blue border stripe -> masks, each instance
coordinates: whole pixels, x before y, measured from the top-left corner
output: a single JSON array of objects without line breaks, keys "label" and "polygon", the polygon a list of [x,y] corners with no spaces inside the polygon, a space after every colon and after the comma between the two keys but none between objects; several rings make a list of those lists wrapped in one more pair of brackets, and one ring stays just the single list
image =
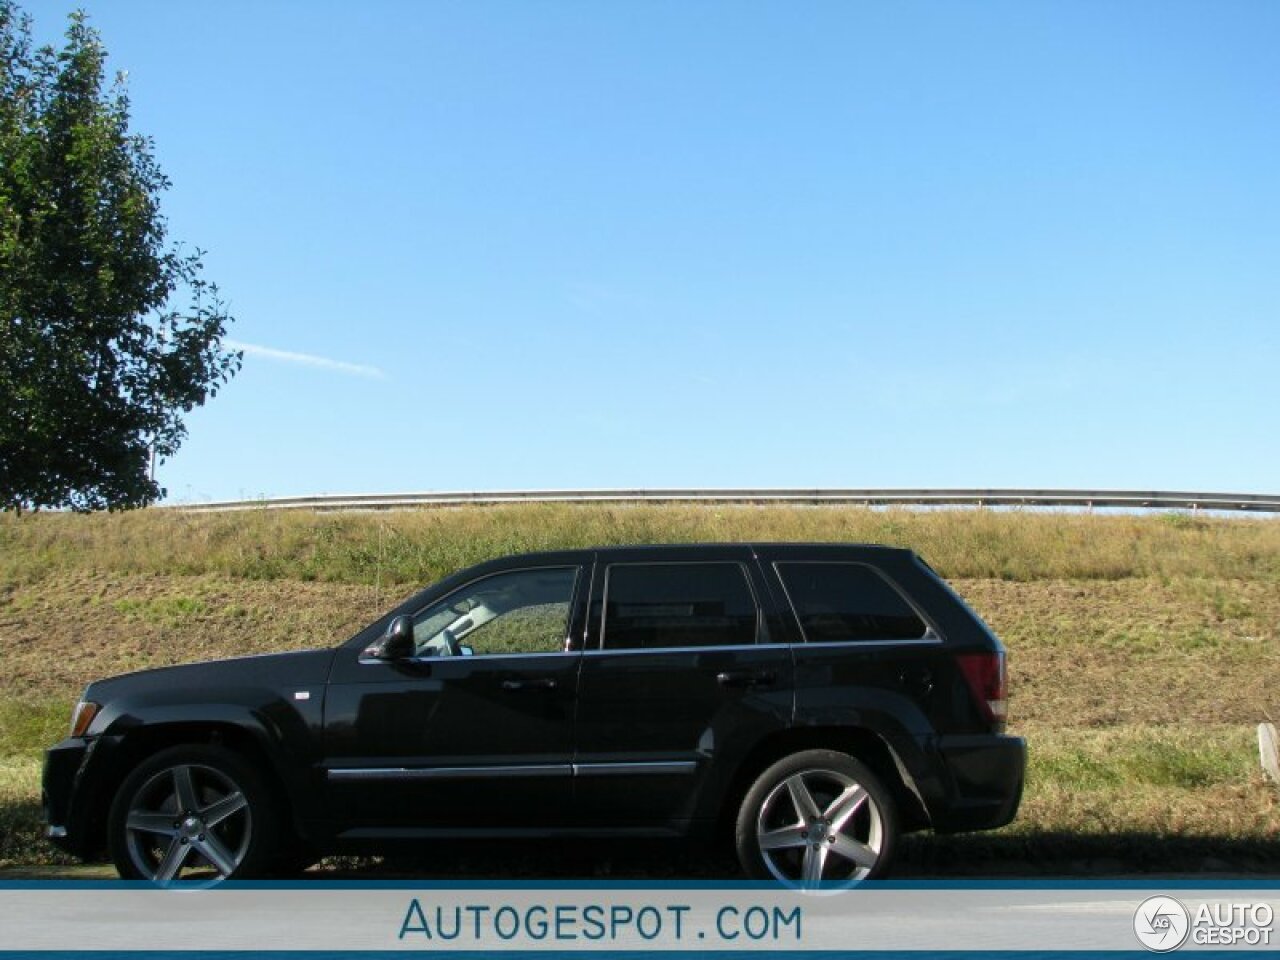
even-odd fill
[{"label": "blue border stripe", "polygon": [[[267,955],[277,955],[304,960],[390,960],[414,955],[415,951],[274,951],[256,950],[212,952],[208,951],[173,952],[155,951],[7,951],[0,949],[0,958],[29,958],[35,960],[71,960],[87,957],[97,960],[132,960],[137,957],[153,960],[240,960]],[[1134,960],[1159,956],[1148,951],[1016,951],[975,948],[970,951],[957,950],[939,951],[790,951],[809,960],[899,960],[903,958],[945,960],[971,960],[975,956],[1000,958],[1004,960],[1084,960],[1089,957],[1110,960]],[[542,960],[549,956],[570,956],[596,960],[654,960],[661,958],[683,960],[706,960],[713,957],[728,960],[756,960],[773,955],[768,951],[735,952],[731,951],[558,951],[550,949],[544,951],[492,951],[478,950],[470,952],[421,951],[441,960],[476,960],[480,957],[498,956],[515,960]],[[1210,958],[1239,958],[1245,951],[1195,950],[1192,956]]]},{"label": "blue border stripe", "polygon": [[[1007,960],[1083,960],[1087,958],[1105,958],[1111,960],[1153,957],[1150,951],[1015,951],[976,948],[972,950],[930,951],[791,951],[810,960],[898,960],[903,957],[942,960],[971,960],[976,956],[1001,958]],[[769,951],[562,951],[549,949],[545,951],[503,951],[479,950],[468,952],[428,951],[432,957],[472,960],[485,956],[498,956],[520,960],[539,960],[552,955],[582,957],[588,960],[656,960],[660,958],[677,958],[681,960],[707,960],[712,957],[728,960],[757,960],[771,955]],[[95,960],[129,960],[143,956],[148,960],[239,960],[278,953],[264,950],[171,952],[167,951],[0,951],[0,958],[32,958],[36,960],[57,960],[89,957]],[[279,955],[302,960],[390,960],[414,955],[416,950],[400,951],[278,951]],[[1193,956],[1215,958],[1240,957],[1241,951],[1197,951]]]},{"label": "blue border stripe", "polygon": [[[560,890],[670,891],[674,890],[785,893],[776,883],[743,881],[696,881],[673,879],[629,880],[603,880],[595,877],[576,880],[543,880],[397,879],[393,880],[325,879],[321,877],[314,880],[264,881],[239,881],[226,883],[210,889],[210,894],[222,890],[402,890],[406,891],[451,890],[555,891]],[[1115,880],[1072,878],[1047,879],[1015,878],[1004,880],[893,880],[867,882],[852,890],[903,891],[1005,890],[1116,890],[1120,891],[1173,890],[1200,890],[1265,891],[1280,890],[1280,876],[1221,878],[1166,878],[1156,876]],[[112,879],[0,879],[0,890],[156,890],[149,882]]]}]

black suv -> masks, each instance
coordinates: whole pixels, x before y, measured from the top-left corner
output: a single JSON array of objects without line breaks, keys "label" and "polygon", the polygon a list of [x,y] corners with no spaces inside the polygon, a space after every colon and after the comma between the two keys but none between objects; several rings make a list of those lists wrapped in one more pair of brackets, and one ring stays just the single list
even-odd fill
[{"label": "black suv", "polygon": [[1025,742],[1005,734],[1005,653],[998,639],[927,565],[909,550],[852,545],[730,544],[606,548],[507,557],[463,571],[412,597],[336,649],[268,655],[150,670],[92,683],[74,713],[72,736],[47,752],[43,780],[49,838],[83,858],[107,848],[122,876],[161,883],[269,875],[283,864],[329,851],[382,849],[412,839],[508,836],[680,836],[731,833],[747,874],[799,886],[847,884],[884,873],[900,832],[990,829],[1011,821],[1019,802],[1025,766]]}]

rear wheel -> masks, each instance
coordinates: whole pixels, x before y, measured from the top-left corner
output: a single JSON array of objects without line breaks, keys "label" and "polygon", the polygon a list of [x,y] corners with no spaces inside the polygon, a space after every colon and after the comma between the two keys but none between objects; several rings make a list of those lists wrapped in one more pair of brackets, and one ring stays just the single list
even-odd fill
[{"label": "rear wheel", "polygon": [[787,886],[808,889],[847,887],[885,874],[893,854],[898,831],[896,812],[889,792],[871,770],[850,755],[828,750],[809,750],[786,757],[765,770],[747,792],[738,815],[735,836],[738,855],[744,871],[753,878],[779,881]]},{"label": "rear wheel", "polygon": [[239,755],[219,746],[186,745],[163,750],[140,765],[126,778],[118,790],[108,818],[108,840],[113,861],[122,878],[146,880],[164,886],[176,884],[215,884],[227,879],[241,879],[263,874],[272,861],[275,822],[271,794],[254,768]]}]

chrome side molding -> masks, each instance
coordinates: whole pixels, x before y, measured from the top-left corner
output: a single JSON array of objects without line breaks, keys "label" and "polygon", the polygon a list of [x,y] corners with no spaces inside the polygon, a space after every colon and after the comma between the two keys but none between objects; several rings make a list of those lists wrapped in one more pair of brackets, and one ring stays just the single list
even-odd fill
[{"label": "chrome side molding", "polygon": [[334,781],[408,780],[447,780],[552,777],[605,777],[639,775],[687,775],[696,772],[697,761],[653,761],[558,764],[524,764],[481,766],[338,768],[326,770],[327,779]]}]

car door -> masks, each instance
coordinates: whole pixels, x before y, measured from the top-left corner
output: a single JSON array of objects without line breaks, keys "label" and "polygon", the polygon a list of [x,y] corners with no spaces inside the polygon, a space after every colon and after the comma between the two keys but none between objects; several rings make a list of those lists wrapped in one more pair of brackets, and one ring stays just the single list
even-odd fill
[{"label": "car door", "polygon": [[581,633],[587,588],[583,562],[566,562],[486,572],[414,612],[415,656],[386,663],[349,647],[340,651],[327,693],[325,731],[327,801],[331,817],[347,826],[347,835],[397,833],[417,835],[546,826],[570,816],[574,691],[580,651],[571,638]]},{"label": "car door", "polygon": [[587,643],[580,671],[575,769],[575,807],[583,825],[643,827],[682,832],[696,821],[714,816],[721,791],[737,763],[764,736],[790,724],[793,706],[791,653],[768,628],[766,589],[749,546],[599,552],[593,584]]}]

